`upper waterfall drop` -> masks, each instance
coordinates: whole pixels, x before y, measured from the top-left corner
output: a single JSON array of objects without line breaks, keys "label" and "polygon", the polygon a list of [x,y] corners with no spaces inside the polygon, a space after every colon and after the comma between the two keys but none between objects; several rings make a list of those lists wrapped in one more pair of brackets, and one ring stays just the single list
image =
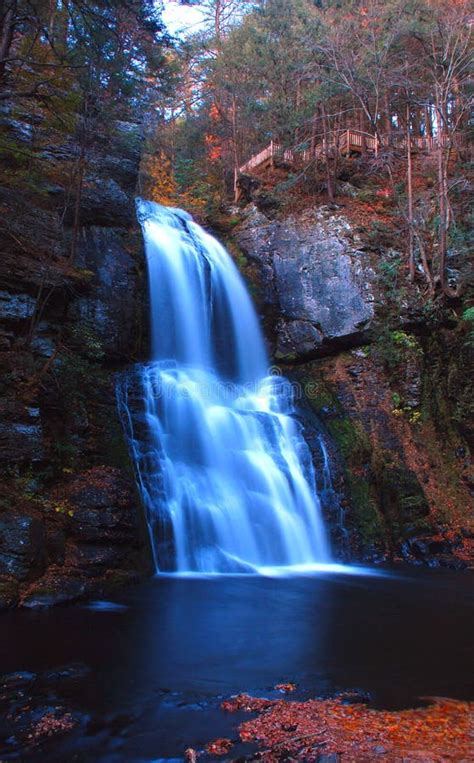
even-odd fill
[{"label": "upper waterfall drop", "polygon": [[157,571],[199,573],[251,572],[278,567],[288,568],[328,563],[330,557],[317,494],[312,459],[294,410],[291,384],[281,377],[268,376],[268,361],[259,322],[238,270],[223,247],[185,212],[138,199],[137,215],[143,229],[150,283],[152,361],[123,376],[116,389],[119,409],[135,464],[138,483],[146,510]]},{"label": "upper waterfall drop", "polygon": [[138,199],[136,203],[138,218],[144,231],[150,288],[151,320],[151,360],[171,359],[195,367],[218,370],[224,376],[240,382],[252,382],[265,376],[268,365],[262,333],[251,301],[236,267],[220,243],[205,231],[184,211],[171,209]]}]

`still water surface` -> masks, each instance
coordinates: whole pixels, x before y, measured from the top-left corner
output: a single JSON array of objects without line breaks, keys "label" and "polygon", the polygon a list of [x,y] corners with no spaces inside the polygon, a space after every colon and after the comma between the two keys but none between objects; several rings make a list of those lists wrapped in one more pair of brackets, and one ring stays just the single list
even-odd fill
[{"label": "still water surface", "polygon": [[0,759],[100,761],[106,763],[179,759],[187,746],[198,747],[219,735],[235,737],[239,716],[225,716],[218,708],[223,697],[242,691],[268,696],[281,696],[271,691],[276,682],[295,681],[299,687],[297,698],[330,694],[338,690],[355,689],[368,693],[375,707],[399,708],[415,704],[418,697],[438,695],[474,700],[474,588],[471,574],[413,568],[378,576],[323,573],[309,577],[273,578],[243,576],[204,579],[156,578],[114,599],[114,607],[105,603],[35,612],[13,612],[2,616],[0,632],[1,659],[0,672],[27,671],[39,673],[71,665],[79,667],[69,679],[46,679],[45,695],[55,696],[80,719],[77,729],[61,740],[53,740],[42,752],[20,757],[4,738],[0,747]]}]

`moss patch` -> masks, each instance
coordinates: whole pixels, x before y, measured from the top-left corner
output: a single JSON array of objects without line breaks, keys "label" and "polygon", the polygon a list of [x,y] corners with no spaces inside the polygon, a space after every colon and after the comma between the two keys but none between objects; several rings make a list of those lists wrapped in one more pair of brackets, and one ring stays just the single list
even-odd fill
[{"label": "moss patch", "polygon": [[323,421],[341,457],[345,482],[350,504],[348,515],[349,529],[356,531],[364,548],[372,548],[377,545],[386,545],[386,532],[383,519],[377,507],[376,483],[371,466],[373,454],[370,439],[360,423],[349,416],[344,410],[337,396],[327,383],[321,379],[316,380],[309,376],[305,381],[305,388],[309,402],[314,411]]}]

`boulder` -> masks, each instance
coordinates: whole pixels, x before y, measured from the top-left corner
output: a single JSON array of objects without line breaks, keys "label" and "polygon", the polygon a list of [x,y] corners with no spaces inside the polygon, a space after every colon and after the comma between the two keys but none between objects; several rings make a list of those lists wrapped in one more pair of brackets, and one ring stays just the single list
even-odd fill
[{"label": "boulder", "polygon": [[253,207],[237,233],[238,243],[248,258],[259,266],[261,293],[264,311],[274,314],[275,356],[278,360],[299,361],[329,354],[337,350],[364,342],[375,320],[376,276],[371,264],[370,254],[358,248],[355,236],[344,217],[324,206],[281,221],[271,221]]}]

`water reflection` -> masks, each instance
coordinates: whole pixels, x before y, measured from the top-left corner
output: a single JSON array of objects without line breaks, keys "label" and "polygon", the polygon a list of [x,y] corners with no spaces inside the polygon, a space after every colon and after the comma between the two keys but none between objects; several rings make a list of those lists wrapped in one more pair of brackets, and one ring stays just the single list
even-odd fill
[{"label": "water reflection", "polygon": [[[368,692],[376,706],[404,707],[424,696],[474,697],[474,689],[469,669],[473,659],[473,601],[472,578],[465,574],[416,570],[408,576],[356,576],[321,574],[310,577],[272,578],[249,576],[206,579],[157,578],[132,590],[115,602],[118,608],[72,608],[41,612],[17,612],[4,614],[0,634],[0,672],[30,671],[35,673],[73,664],[83,666],[64,681],[59,672],[48,678],[47,693],[55,686],[66,707],[72,706],[92,720],[92,731],[84,732],[80,743],[87,746],[88,759],[101,760],[96,751],[103,745],[121,744],[121,759],[135,760],[137,752],[172,756],[182,753],[184,743],[232,732],[233,719],[219,713],[219,696],[245,691],[268,695],[277,682],[295,681],[305,696],[330,694],[338,690],[357,689]],[[62,760],[68,759],[67,738],[60,749]],[[127,727],[118,734],[119,721]]]}]

